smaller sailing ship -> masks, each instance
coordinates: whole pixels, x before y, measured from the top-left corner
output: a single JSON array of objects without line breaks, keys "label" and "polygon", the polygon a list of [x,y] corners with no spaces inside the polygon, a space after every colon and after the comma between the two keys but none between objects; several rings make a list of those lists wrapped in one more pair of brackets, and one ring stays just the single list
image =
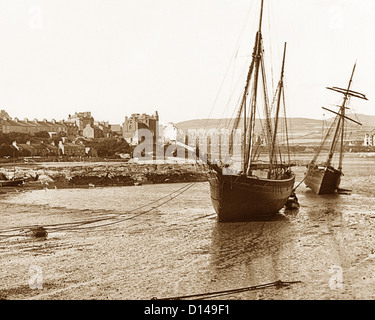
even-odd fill
[{"label": "smaller sailing ship", "polygon": [[[305,185],[318,195],[336,193],[339,189],[342,173],[342,165],[344,153],[344,142],[346,126],[345,123],[347,120],[360,125],[362,124],[346,116],[346,111],[348,108],[350,98],[353,97],[368,100],[364,94],[354,91],[350,89],[352,84],[353,77],[356,66],[356,63],[353,68],[349,83],[347,89],[336,87],[327,87],[327,89],[340,93],[344,95],[342,104],[338,106],[340,108],[338,112],[333,111],[323,107],[323,109],[335,114],[336,116],[332,124],[328,130],[316,154],[307,167],[304,180]],[[328,155],[326,161],[321,164],[317,164],[317,160],[327,142],[332,135],[333,133],[333,137],[330,144]],[[338,166],[335,168],[333,161],[335,153],[338,155]]]}]

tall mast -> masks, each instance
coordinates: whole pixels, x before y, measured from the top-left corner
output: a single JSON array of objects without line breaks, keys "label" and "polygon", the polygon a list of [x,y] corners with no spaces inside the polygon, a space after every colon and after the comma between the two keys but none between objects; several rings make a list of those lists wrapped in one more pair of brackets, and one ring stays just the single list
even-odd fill
[{"label": "tall mast", "polygon": [[258,31],[260,34],[261,30],[262,23],[263,9],[263,0],[261,0],[261,10],[260,15],[259,26]]},{"label": "tall mast", "polygon": [[[263,10],[263,0],[261,2],[259,26],[258,32],[256,33],[256,37],[252,55],[252,59],[247,76],[246,82],[239,109],[232,128],[230,135],[229,153],[232,154],[233,150],[233,139],[235,130],[237,129],[240,122],[241,115],[243,112],[244,131],[242,144],[243,146],[243,171],[245,174],[247,167],[247,157],[248,153],[246,149],[247,149],[247,125],[246,104],[247,96],[248,98],[250,84],[254,69],[254,65],[256,68],[256,73],[254,77],[256,84],[257,83],[261,45],[261,29]],[[252,117],[250,118],[250,125],[252,121]],[[249,146],[251,146],[251,141],[249,141]],[[255,106],[253,103],[252,110]],[[256,92],[255,94],[255,102],[256,100]],[[255,88],[257,86],[255,83]]]},{"label": "tall mast", "polygon": [[[244,118],[244,139],[243,146],[244,144],[243,170],[244,174],[248,172],[248,157],[250,157],[250,152],[252,145],[253,123],[255,120],[255,114],[257,99],[258,84],[259,68],[260,65],[262,45],[261,46],[262,38],[261,31],[263,11],[263,0],[261,2],[260,14],[259,25],[258,31],[256,35],[256,40],[253,55],[253,60],[252,65],[254,64],[255,67],[254,76],[253,97],[250,110],[250,114],[249,131],[248,135],[249,137],[249,142],[247,146],[247,140],[246,142],[247,136],[246,132],[247,122]],[[247,89],[243,99],[245,103],[247,94]]]},{"label": "tall mast", "polygon": [[332,160],[333,155],[337,140],[339,132],[340,126],[341,124],[341,141],[340,150],[339,165],[338,169],[341,170],[342,166],[343,153],[344,127],[345,110],[345,106],[349,96],[351,86],[354,73],[356,67],[356,63],[353,68],[351,76],[346,91],[343,91],[344,97],[343,102],[340,108],[339,117],[334,136],[332,142],[330,150],[327,161],[327,165],[330,165]]},{"label": "tall mast", "polygon": [[356,67],[356,63],[355,62],[352,73],[348,86],[346,94],[344,95],[344,99],[343,103],[341,107],[342,121],[341,139],[340,154],[338,170],[340,170],[341,172],[342,166],[343,155],[344,141],[344,128],[345,120],[344,122],[345,112],[345,107],[347,100],[349,96],[348,94],[350,89],[354,73]]},{"label": "tall mast", "polygon": [[284,49],[282,65],[281,72],[280,80],[279,82],[277,106],[276,110],[275,121],[275,126],[271,145],[270,160],[270,171],[272,168],[273,161],[274,159],[274,155],[276,140],[278,126],[278,122],[280,107],[281,96],[283,88],[284,67],[285,63],[286,45],[286,43],[284,43]]}]

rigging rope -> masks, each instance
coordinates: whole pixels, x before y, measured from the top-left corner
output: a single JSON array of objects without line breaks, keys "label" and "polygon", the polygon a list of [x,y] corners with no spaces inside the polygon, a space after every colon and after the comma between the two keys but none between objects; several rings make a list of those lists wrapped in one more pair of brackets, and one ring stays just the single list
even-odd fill
[{"label": "rigging rope", "polygon": [[[284,90],[285,86],[284,84],[282,92],[283,102],[284,113],[285,123],[285,135],[287,147],[288,158],[288,162],[289,164],[291,163],[290,148],[289,139],[288,122],[286,111],[286,107],[285,94]],[[290,128],[290,125],[289,126]]]},{"label": "rigging rope", "polygon": [[[271,32],[271,19],[270,15],[271,11],[273,12],[270,8],[268,11],[267,9],[268,15],[268,31],[270,35],[273,34],[273,29]],[[270,64],[271,66],[271,77],[272,93],[274,90],[274,83],[273,68],[272,59]],[[269,43],[270,53],[270,57],[272,57],[273,56],[272,51],[272,41],[270,36],[269,39]],[[269,2],[268,1],[269,7],[271,7],[271,3]]]},{"label": "rigging rope", "polygon": [[229,71],[230,65],[231,67],[232,62],[237,55],[239,49],[240,43],[241,38],[248,20],[249,20],[250,13],[254,11],[252,9],[251,11],[251,6],[250,6],[245,18],[245,20],[238,37],[234,52],[234,53],[230,59],[230,60],[223,78],[218,92],[212,105],[207,119],[204,128],[206,128],[209,120],[211,116],[213,110],[215,106],[220,92],[223,86],[224,82],[227,77]]}]

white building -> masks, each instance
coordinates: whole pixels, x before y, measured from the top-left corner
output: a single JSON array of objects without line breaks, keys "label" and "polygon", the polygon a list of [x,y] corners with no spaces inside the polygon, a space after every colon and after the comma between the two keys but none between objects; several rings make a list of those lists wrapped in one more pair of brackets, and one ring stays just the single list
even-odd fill
[{"label": "white building", "polygon": [[169,122],[163,129],[164,141],[167,142],[174,142],[178,141],[181,142],[185,142],[185,136],[183,131],[175,126],[172,122]]},{"label": "white building", "polygon": [[363,147],[364,146],[374,146],[375,144],[375,130],[371,131],[370,133],[366,133],[364,137]]}]

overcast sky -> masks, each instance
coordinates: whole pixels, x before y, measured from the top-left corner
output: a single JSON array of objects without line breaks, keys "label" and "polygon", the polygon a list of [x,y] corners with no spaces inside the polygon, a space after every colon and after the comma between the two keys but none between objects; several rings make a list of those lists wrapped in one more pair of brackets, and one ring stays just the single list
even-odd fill
[{"label": "overcast sky", "polygon": [[[152,113],[157,109],[162,122],[176,122],[200,118],[230,116],[235,105],[227,106],[228,97],[237,80],[238,70],[246,72],[258,22],[260,0],[5,0],[0,0],[0,108],[6,110],[11,117],[61,120],[77,111],[91,111],[95,119],[119,123],[132,113]],[[355,62],[357,66],[352,89],[366,94],[370,101],[352,101],[356,112],[375,115],[375,36],[375,0],[265,0],[263,31],[268,67],[272,67],[269,79],[277,84],[284,41],[288,43],[285,71],[288,116],[296,117],[322,118],[324,113],[321,107],[339,103],[341,98],[339,94],[326,90],[326,86],[346,86]],[[235,102],[238,97],[229,97]]]}]

